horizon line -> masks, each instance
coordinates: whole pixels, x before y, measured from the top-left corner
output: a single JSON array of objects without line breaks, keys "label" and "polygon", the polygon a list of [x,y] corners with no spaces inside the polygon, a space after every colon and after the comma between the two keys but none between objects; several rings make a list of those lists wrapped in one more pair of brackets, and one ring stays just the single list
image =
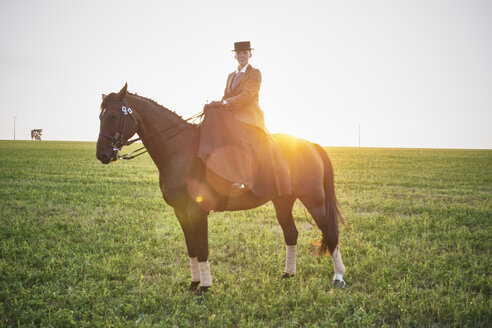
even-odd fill
[{"label": "horizon line", "polygon": [[[492,150],[492,147],[488,148],[474,148],[452,147],[417,147],[395,146],[348,146],[326,145],[321,145],[322,147],[327,148],[360,148],[369,149],[373,148],[392,149],[426,149],[433,150],[431,149],[440,150]],[[28,142],[78,142],[97,143],[97,141],[91,140],[56,140],[52,139],[46,140],[17,139],[16,140],[10,139],[0,139],[0,142],[8,141],[13,142],[21,141]],[[140,144],[143,142],[139,141],[135,144]]]}]

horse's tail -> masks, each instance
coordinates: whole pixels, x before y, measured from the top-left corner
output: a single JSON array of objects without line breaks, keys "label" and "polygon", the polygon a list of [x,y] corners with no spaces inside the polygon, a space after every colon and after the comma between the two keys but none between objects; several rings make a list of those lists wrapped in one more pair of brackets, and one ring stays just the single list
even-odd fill
[{"label": "horse's tail", "polygon": [[340,212],[335,192],[333,166],[325,150],[319,144],[314,144],[323,161],[324,171],[323,181],[325,196],[325,202],[326,214],[324,223],[327,229],[323,233],[318,250],[316,251],[316,255],[324,255],[328,251],[332,254],[337,246],[339,241],[339,225],[338,227],[339,219],[345,226],[346,224]]}]

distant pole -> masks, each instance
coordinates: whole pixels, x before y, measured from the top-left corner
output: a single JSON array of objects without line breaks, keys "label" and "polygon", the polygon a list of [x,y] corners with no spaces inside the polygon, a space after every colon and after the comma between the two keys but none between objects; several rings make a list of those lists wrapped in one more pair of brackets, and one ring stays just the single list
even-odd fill
[{"label": "distant pole", "polygon": [[12,117],[14,121],[14,142],[16,139],[16,123],[15,125],[17,117],[18,116],[14,116]]},{"label": "distant pole", "polygon": [[358,147],[360,147],[360,125],[358,125]]}]

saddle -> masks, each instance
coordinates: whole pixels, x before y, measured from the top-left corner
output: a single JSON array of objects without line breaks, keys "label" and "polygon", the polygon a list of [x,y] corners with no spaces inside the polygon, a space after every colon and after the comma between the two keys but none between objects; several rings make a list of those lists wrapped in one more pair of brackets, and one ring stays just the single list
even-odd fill
[{"label": "saddle", "polygon": [[[276,140],[265,130],[253,125],[245,123],[237,118],[227,110],[219,108],[208,109],[199,131],[199,136],[197,157],[204,163],[210,183],[219,194],[230,197],[239,196],[248,191],[259,197],[274,197],[292,194],[289,171],[287,163]],[[215,175],[224,180],[217,184]]]}]

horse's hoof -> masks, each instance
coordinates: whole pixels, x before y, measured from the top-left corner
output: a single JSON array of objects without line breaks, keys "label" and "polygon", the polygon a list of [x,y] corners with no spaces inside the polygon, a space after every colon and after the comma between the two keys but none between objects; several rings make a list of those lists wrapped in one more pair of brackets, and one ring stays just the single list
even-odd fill
[{"label": "horse's hoof", "polygon": [[198,296],[202,296],[203,294],[207,293],[209,288],[210,288],[210,286],[206,287],[202,286],[197,290],[195,291],[195,295]]},{"label": "horse's hoof", "polygon": [[333,284],[334,288],[340,289],[344,289],[346,287],[346,283],[342,280],[333,280]]},{"label": "horse's hoof", "polygon": [[283,273],[283,275],[279,278],[275,280],[280,281],[284,281],[282,280],[286,279],[290,278],[294,276],[294,274]]},{"label": "horse's hoof", "polygon": [[189,291],[193,291],[197,290],[198,286],[199,288],[200,282],[194,282],[192,281],[188,289]]}]

